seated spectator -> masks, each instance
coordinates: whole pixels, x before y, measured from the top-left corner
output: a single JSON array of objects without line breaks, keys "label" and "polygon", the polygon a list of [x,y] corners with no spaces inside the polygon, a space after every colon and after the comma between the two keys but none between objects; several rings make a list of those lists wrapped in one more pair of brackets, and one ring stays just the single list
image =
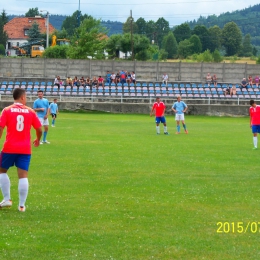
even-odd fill
[{"label": "seated spectator", "polygon": [[126,81],[129,85],[132,81],[131,74],[130,72],[129,72],[127,72]]},{"label": "seated spectator", "polygon": [[120,83],[122,84],[126,83],[126,75],[125,71],[122,70],[120,73]]},{"label": "seated spectator", "polygon": [[114,83],[117,83],[115,84],[120,83],[120,73],[119,71],[116,75],[116,82]]},{"label": "seated spectator", "polygon": [[257,88],[259,86],[259,82],[260,80],[259,76],[256,76],[254,79],[254,80]]},{"label": "seated spectator", "polygon": [[246,80],[246,78],[243,78],[240,85],[241,92],[243,88],[246,88],[247,90],[248,84]]},{"label": "seated spectator", "polygon": [[98,80],[98,87],[100,87],[100,86],[104,88],[104,78],[103,78],[100,76],[99,75],[97,82]]},{"label": "seated spectator", "polygon": [[230,95],[232,96],[237,94],[236,91],[236,86],[234,85],[232,85],[232,87],[230,91]]},{"label": "seated spectator", "polygon": [[226,96],[227,95],[231,95],[231,90],[229,86],[225,89],[224,95]]},{"label": "seated spectator", "polygon": [[85,82],[85,87],[89,88],[91,85],[91,81],[89,77],[88,76]]},{"label": "seated spectator", "polygon": [[209,87],[212,81],[212,78],[209,72],[206,77],[206,82],[208,85]]},{"label": "seated spectator", "polygon": [[59,87],[58,88],[59,90],[60,86],[62,86],[63,84],[63,82],[60,78],[60,76],[57,76],[54,81],[54,85]]},{"label": "seated spectator", "polygon": [[113,72],[112,71],[110,78],[110,82],[112,83],[116,83],[116,74]]},{"label": "seated spectator", "polygon": [[66,85],[68,86],[72,86],[73,82],[70,76],[68,76],[66,80]]},{"label": "seated spectator", "polygon": [[253,79],[251,75],[249,75],[248,79],[248,83],[252,88],[253,84]]},{"label": "seated spectator", "polygon": [[82,76],[79,81],[80,81],[80,86],[84,86],[85,84],[85,80],[83,76]]},{"label": "seated spectator", "polygon": [[111,82],[111,74],[108,70],[106,76],[106,83],[110,84]]},{"label": "seated spectator", "polygon": [[80,84],[79,80],[78,79],[76,75],[73,80],[73,86],[79,86]]},{"label": "seated spectator", "polygon": [[169,77],[168,76],[165,72],[162,77],[162,83],[167,85]]},{"label": "seated spectator", "polygon": [[217,77],[215,73],[212,77],[212,82],[214,83],[214,87],[218,86],[217,85]]},{"label": "seated spectator", "polygon": [[132,83],[136,84],[134,83],[136,83],[136,76],[134,71],[132,71],[131,75]]},{"label": "seated spectator", "polygon": [[92,87],[96,87],[98,85],[98,81],[96,77],[93,77],[92,82]]}]

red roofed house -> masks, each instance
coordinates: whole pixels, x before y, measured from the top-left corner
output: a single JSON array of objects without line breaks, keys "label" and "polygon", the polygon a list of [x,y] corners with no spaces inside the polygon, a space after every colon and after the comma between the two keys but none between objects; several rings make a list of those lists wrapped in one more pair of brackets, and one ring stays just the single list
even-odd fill
[{"label": "red roofed house", "polygon": [[[8,43],[6,49],[10,52],[12,56],[15,55],[15,50],[11,48],[13,47],[11,46],[19,46],[22,44],[27,43],[28,35],[28,31],[31,27],[34,22],[38,23],[39,24],[39,28],[41,33],[46,33],[46,18],[39,17],[35,16],[37,17],[18,17],[14,18],[10,21],[4,25],[4,29],[6,32],[8,36]],[[49,22],[49,35],[55,31],[55,29]]]}]

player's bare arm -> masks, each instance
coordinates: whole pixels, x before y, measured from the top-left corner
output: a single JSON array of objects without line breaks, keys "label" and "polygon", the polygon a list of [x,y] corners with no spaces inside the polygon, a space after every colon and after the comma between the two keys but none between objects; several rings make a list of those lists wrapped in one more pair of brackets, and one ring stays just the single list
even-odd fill
[{"label": "player's bare arm", "polygon": [[154,109],[151,109],[150,116],[151,117],[152,117],[154,113]]},{"label": "player's bare arm", "polygon": [[40,127],[34,130],[36,130],[36,138],[33,142],[34,146],[37,147],[40,145],[40,141],[42,134],[42,127]]},{"label": "player's bare arm", "polygon": [[4,129],[1,127],[0,128],[0,139],[1,139],[3,132]]},{"label": "player's bare arm", "polygon": [[36,112],[40,111],[44,111],[46,109],[42,108],[35,108],[34,111]]}]

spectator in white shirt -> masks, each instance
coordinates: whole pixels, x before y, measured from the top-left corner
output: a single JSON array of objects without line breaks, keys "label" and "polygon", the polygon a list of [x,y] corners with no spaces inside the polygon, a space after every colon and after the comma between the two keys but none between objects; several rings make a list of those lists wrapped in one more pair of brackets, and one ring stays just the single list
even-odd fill
[{"label": "spectator in white shirt", "polygon": [[162,83],[167,85],[168,80],[168,76],[165,72],[162,77]]}]

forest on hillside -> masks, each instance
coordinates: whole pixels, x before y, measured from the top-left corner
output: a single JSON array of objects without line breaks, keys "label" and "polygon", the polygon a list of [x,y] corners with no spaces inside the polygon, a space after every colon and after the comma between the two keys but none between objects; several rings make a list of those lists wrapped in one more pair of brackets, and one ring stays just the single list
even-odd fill
[{"label": "forest on hillside", "polygon": [[198,19],[193,21],[187,22],[192,30],[196,25],[203,25],[207,27],[207,28],[211,27],[215,25],[220,26],[218,27],[223,28],[226,23],[231,22],[235,22],[238,26],[244,35],[249,34],[251,35],[251,40],[253,45],[257,45],[260,46],[260,4],[256,4],[258,5],[250,6],[250,7],[232,12],[228,12],[221,14],[219,16],[213,15],[211,15],[207,17],[200,16]]},{"label": "forest on hillside", "polygon": [[[115,34],[119,34],[123,33],[122,26],[123,28],[123,24],[122,22],[114,21],[106,20],[108,21],[101,21],[101,25],[107,29],[108,31],[108,36]],[[64,21],[68,16],[55,14],[56,15],[50,15],[49,18],[50,22],[57,30],[61,30],[62,29],[62,25]],[[8,15],[8,19],[10,20],[17,16],[14,15]],[[19,17],[24,17],[24,15],[22,16],[18,16]]]},{"label": "forest on hillside", "polygon": [[[254,45],[260,46],[260,4],[259,4],[243,9],[232,12],[228,12],[218,15],[220,16],[212,15],[205,17],[201,16],[196,20],[186,22],[190,25],[190,29],[194,29],[195,25],[204,25],[208,28],[216,25],[223,28],[226,23],[231,22],[235,22],[241,30],[243,35],[250,34],[252,43]],[[123,23],[118,21],[113,21],[107,20],[109,21],[102,21],[100,24],[108,30],[108,35],[119,34],[123,33]],[[67,17],[66,15],[61,15],[55,14],[50,16],[50,22],[57,30],[61,30],[62,24]],[[15,17],[15,15],[8,15],[9,20]],[[135,20],[140,19],[136,18]]]}]

